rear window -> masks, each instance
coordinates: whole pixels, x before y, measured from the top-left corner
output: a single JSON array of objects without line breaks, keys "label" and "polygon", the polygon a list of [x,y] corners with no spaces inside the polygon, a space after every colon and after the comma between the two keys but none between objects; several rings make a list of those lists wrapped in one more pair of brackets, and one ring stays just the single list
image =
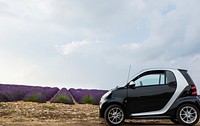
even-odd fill
[{"label": "rear window", "polygon": [[184,76],[188,83],[188,84],[193,85],[195,83],[193,81],[187,72],[187,70],[180,70],[179,68],[179,70],[183,76]]}]

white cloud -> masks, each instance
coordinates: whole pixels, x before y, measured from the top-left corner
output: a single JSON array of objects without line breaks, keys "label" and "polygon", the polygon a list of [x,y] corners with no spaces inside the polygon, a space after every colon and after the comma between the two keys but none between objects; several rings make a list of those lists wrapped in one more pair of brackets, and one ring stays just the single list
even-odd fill
[{"label": "white cloud", "polygon": [[[25,82],[25,77],[31,74],[33,79],[27,79],[27,82],[42,82],[69,83],[76,83],[77,86],[82,83],[91,87],[106,86],[110,88],[116,85],[114,83],[122,83],[121,78],[127,74],[128,65],[132,64],[135,71],[148,67],[162,66],[167,67],[183,67],[192,71],[192,75],[196,75],[195,80],[200,83],[198,78],[199,48],[200,16],[199,0],[185,0],[181,2],[178,0],[169,0],[165,1],[155,0],[154,2],[146,0],[135,1],[131,0],[123,1],[110,0],[112,1],[92,0],[81,1],[83,0],[70,1],[60,0],[59,2],[55,0],[22,0],[14,1],[0,0],[0,42],[1,46],[0,49],[10,54],[10,61],[8,61],[6,56],[1,56],[0,60],[4,62],[1,67],[4,71],[8,70],[11,76],[16,77],[14,80]],[[14,62],[14,60],[18,61],[16,67],[10,67],[14,64],[6,62]],[[5,72],[0,72],[0,74],[6,78]],[[23,66],[24,72],[20,71]],[[13,61],[11,57],[16,57]]]},{"label": "white cloud", "polygon": [[129,44],[126,44],[122,45],[122,47],[133,50],[137,49],[141,49],[142,43],[133,43]]},{"label": "white cloud", "polygon": [[88,45],[92,44],[92,42],[87,40],[82,40],[84,41],[74,41],[70,43],[64,45],[58,46],[56,46],[57,50],[63,54],[64,55],[70,55],[70,54],[78,52],[82,53],[84,52],[80,52],[85,48],[87,48]]}]

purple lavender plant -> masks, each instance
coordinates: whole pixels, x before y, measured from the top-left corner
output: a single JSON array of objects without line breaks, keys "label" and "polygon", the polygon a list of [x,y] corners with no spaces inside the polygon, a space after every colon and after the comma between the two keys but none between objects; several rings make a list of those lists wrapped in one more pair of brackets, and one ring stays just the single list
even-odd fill
[{"label": "purple lavender plant", "polygon": [[27,86],[17,85],[8,85],[0,84],[0,92],[6,97],[7,101],[17,101],[22,100],[22,99],[26,92],[27,91],[23,89]]},{"label": "purple lavender plant", "polygon": [[46,96],[43,92],[42,94],[42,91],[31,91],[31,92],[25,95],[23,99],[23,101],[36,102],[41,103],[45,103],[46,101]]},{"label": "purple lavender plant", "polygon": [[8,100],[3,93],[0,92],[0,102],[7,102]]},{"label": "purple lavender plant", "polygon": [[55,87],[53,88],[47,88],[45,89],[46,99],[48,101],[50,101],[55,94],[59,91],[59,88]]},{"label": "purple lavender plant", "polygon": [[85,89],[74,89],[73,88],[69,89],[69,90],[73,97],[76,101],[77,102],[81,104],[85,104],[86,103],[98,105],[100,101],[100,99],[104,93],[105,94],[107,91],[108,90],[103,90],[89,89],[91,90]]},{"label": "purple lavender plant", "polygon": [[52,103],[59,103],[70,104],[74,104],[74,103],[71,97],[69,92],[66,88],[62,88],[50,101]]},{"label": "purple lavender plant", "polygon": [[42,103],[48,101],[57,93],[59,89],[58,88],[54,88],[46,87],[34,86],[36,87],[32,87],[30,90],[30,93],[26,94],[23,99],[25,101],[29,101]]},{"label": "purple lavender plant", "polygon": [[[17,85],[12,85],[0,84],[0,93],[1,91],[0,97],[0,101],[11,101],[9,102],[15,101],[24,100],[25,97],[27,97],[27,95],[31,95],[30,91],[33,95],[33,92],[37,92],[37,94],[39,93],[45,96],[39,96],[38,94],[37,96],[42,98],[43,99],[44,99],[43,97],[48,101],[49,100],[57,93],[59,89],[57,88],[43,87],[37,86],[33,86]],[[44,100],[42,100],[43,103]]]}]

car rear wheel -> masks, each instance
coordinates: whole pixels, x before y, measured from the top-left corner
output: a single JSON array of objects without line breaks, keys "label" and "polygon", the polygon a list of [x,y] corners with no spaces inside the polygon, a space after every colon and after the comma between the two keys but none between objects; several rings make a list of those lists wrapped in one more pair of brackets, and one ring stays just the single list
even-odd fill
[{"label": "car rear wheel", "polygon": [[179,124],[186,125],[195,125],[199,120],[199,112],[198,108],[194,105],[190,104],[185,104],[181,105],[178,109],[176,115],[178,123],[179,122],[181,123]]},{"label": "car rear wheel", "polygon": [[124,111],[122,107],[118,105],[113,105],[109,106],[106,110],[104,114],[104,116],[106,120],[109,125],[120,125],[124,122],[125,118],[125,116]]}]

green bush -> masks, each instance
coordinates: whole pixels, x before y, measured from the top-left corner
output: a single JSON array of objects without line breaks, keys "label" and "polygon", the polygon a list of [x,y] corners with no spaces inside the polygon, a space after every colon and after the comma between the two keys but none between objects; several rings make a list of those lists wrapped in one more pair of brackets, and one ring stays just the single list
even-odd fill
[{"label": "green bush", "polygon": [[50,101],[52,103],[59,103],[70,104],[74,104],[74,103],[70,95],[68,90],[66,88],[62,88],[59,92],[58,91]]},{"label": "green bush", "polygon": [[94,97],[90,95],[85,95],[82,99],[82,103],[87,104],[95,104],[96,101]]},{"label": "green bush", "polygon": [[56,99],[56,102],[59,103],[69,103],[70,101],[70,99],[67,95],[63,94],[59,94]]}]

